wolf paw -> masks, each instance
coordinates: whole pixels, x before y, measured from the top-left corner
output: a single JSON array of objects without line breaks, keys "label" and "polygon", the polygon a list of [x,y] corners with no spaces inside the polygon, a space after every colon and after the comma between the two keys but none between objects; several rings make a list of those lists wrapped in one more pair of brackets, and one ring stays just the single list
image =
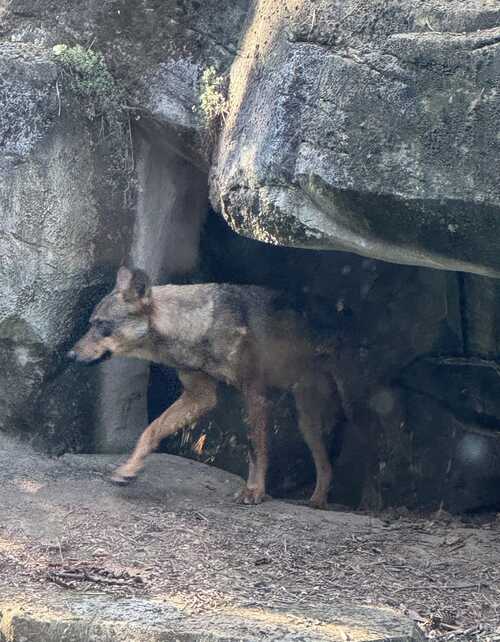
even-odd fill
[{"label": "wolf paw", "polygon": [[252,489],[245,487],[235,495],[235,499],[236,503],[240,504],[251,505],[256,505],[268,500],[272,498],[263,492],[256,489]]},{"label": "wolf paw", "polygon": [[315,509],[326,510],[327,510],[328,506],[328,503],[326,497],[315,496],[314,493],[313,495],[308,502],[308,506]]},{"label": "wolf paw", "polygon": [[110,477],[110,481],[114,484],[118,486],[126,486],[131,484],[137,480],[137,476],[121,474],[118,468]]}]

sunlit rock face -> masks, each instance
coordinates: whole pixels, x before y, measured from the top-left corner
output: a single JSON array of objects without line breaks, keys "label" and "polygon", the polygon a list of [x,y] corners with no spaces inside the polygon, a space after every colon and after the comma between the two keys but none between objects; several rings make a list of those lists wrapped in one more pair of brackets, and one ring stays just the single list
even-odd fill
[{"label": "sunlit rock face", "polygon": [[500,65],[500,9],[494,0],[447,1],[365,0],[275,2],[259,0],[250,11],[241,41],[240,52],[231,69],[228,110],[212,174],[212,202],[236,231],[258,239],[282,245],[343,250],[387,261],[498,276],[500,272],[500,191],[497,178],[500,141],[496,133],[499,115],[498,72]]}]

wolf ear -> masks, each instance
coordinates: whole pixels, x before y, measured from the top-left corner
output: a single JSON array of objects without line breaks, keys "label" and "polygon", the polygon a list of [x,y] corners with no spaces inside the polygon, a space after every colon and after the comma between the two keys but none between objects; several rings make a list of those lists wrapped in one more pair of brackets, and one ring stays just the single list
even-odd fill
[{"label": "wolf ear", "polygon": [[116,283],[116,289],[122,292],[127,300],[146,299],[150,297],[151,293],[151,283],[148,275],[143,270],[137,269],[131,270],[123,266],[118,271]]},{"label": "wolf ear", "polygon": [[135,269],[132,274],[132,281],[131,285],[132,289],[137,297],[141,299],[149,298],[151,294],[151,282],[149,277],[145,271],[139,269]]},{"label": "wolf ear", "polygon": [[115,288],[120,291],[127,291],[132,283],[132,279],[133,275],[132,271],[125,266],[121,266],[118,271],[116,281]]}]

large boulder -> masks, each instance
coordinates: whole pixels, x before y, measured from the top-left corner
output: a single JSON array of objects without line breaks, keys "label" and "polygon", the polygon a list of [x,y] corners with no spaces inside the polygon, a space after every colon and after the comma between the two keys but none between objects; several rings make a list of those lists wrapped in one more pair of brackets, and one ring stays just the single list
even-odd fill
[{"label": "large boulder", "polygon": [[[249,12],[240,51],[231,69],[226,113],[211,173],[211,201],[236,232],[271,244],[346,251],[390,262],[499,277],[500,192],[496,178],[500,144],[496,131],[500,58],[500,10],[496,2],[346,0],[342,3],[303,0],[290,4],[259,0]],[[318,270],[314,278],[327,300],[323,313],[345,310],[339,364],[352,411],[336,468],[335,501],[377,507],[398,504],[472,510],[498,503],[498,409],[487,400],[494,379],[480,376],[483,371],[494,373],[498,352],[498,302],[496,281],[478,276],[391,267],[345,254],[329,272]],[[464,413],[457,397],[476,378],[483,383],[474,392],[476,402],[490,409]],[[443,381],[455,391],[445,402],[442,398]],[[299,272],[307,272],[307,262],[301,258]],[[485,361],[483,370],[474,361],[478,356]]]},{"label": "large boulder", "polygon": [[444,1],[382,0],[347,0],[341,3],[308,0],[286,3],[263,0],[256,2],[248,17],[239,55],[231,68],[227,113],[212,173],[212,202],[237,232],[275,244],[344,250],[387,261],[500,276],[500,193],[497,176],[500,141],[496,134],[499,110],[498,85],[500,62],[500,10],[495,0]]},{"label": "large boulder", "polygon": [[2,47],[0,61],[0,100],[2,107],[0,118],[0,289],[0,427],[25,432],[50,449],[63,452],[69,448],[88,448],[92,442],[92,408],[87,399],[92,396],[93,378],[66,365],[63,354],[84,327],[92,302],[110,282],[111,273],[119,262],[128,241],[127,209],[123,202],[124,176],[114,171],[114,155],[122,151],[99,139],[98,128],[87,120],[77,100],[68,93],[63,110],[56,63],[37,46],[10,45]]}]

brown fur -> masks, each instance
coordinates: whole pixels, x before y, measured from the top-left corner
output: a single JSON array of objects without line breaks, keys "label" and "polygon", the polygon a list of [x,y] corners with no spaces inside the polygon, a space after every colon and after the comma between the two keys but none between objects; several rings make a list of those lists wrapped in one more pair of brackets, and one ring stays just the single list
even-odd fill
[{"label": "brown fur", "polygon": [[97,305],[91,317],[91,327],[68,355],[79,361],[89,363],[97,361],[107,354],[134,357],[162,363],[177,368],[184,390],[182,396],[145,430],[129,460],[114,473],[113,478],[117,483],[126,483],[135,478],[144,465],[145,458],[157,448],[162,439],[193,423],[217,404],[217,381],[222,381],[239,389],[245,398],[249,427],[249,470],[248,481],[239,498],[243,503],[258,504],[265,498],[268,455],[269,388],[292,392],[296,402],[300,429],[312,453],[316,469],[316,487],[311,500],[313,507],[326,507],[332,472],[322,432],[331,410],[336,387],[332,377],[331,359],[319,354],[319,349],[302,317],[282,302],[278,293],[261,287],[212,284],[151,287],[144,271],[121,268],[113,291]]}]

